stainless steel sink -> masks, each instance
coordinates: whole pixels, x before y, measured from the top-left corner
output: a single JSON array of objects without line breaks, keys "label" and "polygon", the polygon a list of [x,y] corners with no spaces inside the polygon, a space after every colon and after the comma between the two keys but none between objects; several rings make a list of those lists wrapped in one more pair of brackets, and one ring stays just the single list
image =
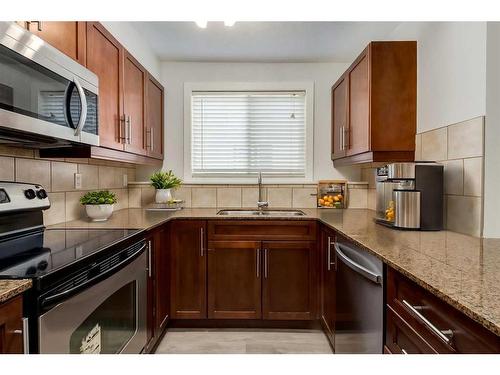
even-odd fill
[{"label": "stainless steel sink", "polygon": [[262,216],[285,217],[290,217],[303,216],[306,214],[300,210],[271,210],[265,209],[267,210],[247,210],[229,209],[227,210],[222,210],[218,211],[217,215],[226,216]]}]

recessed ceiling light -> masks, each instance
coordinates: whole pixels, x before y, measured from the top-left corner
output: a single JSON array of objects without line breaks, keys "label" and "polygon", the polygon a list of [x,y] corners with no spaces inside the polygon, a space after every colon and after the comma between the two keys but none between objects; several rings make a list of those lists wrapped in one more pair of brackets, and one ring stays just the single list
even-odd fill
[{"label": "recessed ceiling light", "polygon": [[224,21],[224,25],[227,27],[231,27],[235,25],[234,24],[237,22],[235,21]]},{"label": "recessed ceiling light", "polygon": [[196,25],[201,28],[205,28],[207,27],[207,23],[209,23],[205,20],[206,21],[195,21]]}]

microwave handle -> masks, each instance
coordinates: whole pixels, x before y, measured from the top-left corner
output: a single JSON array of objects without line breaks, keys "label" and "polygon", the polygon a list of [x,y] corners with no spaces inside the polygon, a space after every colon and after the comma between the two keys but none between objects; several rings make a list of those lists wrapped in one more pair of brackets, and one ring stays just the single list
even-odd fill
[{"label": "microwave handle", "polygon": [[84,90],[77,78],[75,77],[73,81],[78,91],[81,103],[81,112],[80,119],[79,119],[77,127],[75,129],[75,136],[79,136],[80,135],[86,120],[88,108],[87,107],[87,102]]}]

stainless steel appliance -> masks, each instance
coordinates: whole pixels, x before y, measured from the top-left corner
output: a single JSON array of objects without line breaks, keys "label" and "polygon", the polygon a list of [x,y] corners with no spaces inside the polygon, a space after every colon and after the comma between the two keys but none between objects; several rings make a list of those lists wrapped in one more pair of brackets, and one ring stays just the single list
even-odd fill
[{"label": "stainless steel appliance", "polygon": [[13,22],[0,22],[0,143],[17,145],[36,148],[67,146],[73,144],[99,145],[98,128],[98,79],[96,75],[38,37]]},{"label": "stainless steel appliance", "polygon": [[338,238],[335,244],[336,296],[335,330],[334,334],[335,350],[336,354],[358,353],[363,354],[381,354],[383,349],[383,263],[379,259],[363,250],[356,248],[353,244],[342,239]]},{"label": "stainless steel appliance", "polygon": [[0,182],[0,278],[32,278],[33,286],[24,296],[24,311],[26,326],[24,331],[26,351],[32,353],[140,353],[146,344],[147,269],[150,251],[140,229],[44,229],[42,210],[49,207],[49,201],[42,187],[38,185]]},{"label": "stainless steel appliance", "polygon": [[414,163],[393,163],[377,169],[376,185],[377,193],[376,209],[377,213],[376,221],[387,226],[403,229],[436,230],[441,230],[443,226],[443,166],[434,162],[416,162]]}]

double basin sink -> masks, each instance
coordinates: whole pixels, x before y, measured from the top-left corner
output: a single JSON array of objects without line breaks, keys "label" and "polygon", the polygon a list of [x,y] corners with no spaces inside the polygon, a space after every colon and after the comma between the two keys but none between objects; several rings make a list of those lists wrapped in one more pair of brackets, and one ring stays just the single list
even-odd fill
[{"label": "double basin sink", "polygon": [[304,216],[305,214],[302,210],[272,210],[268,209],[258,210],[253,210],[231,209],[227,209],[225,210],[221,210],[217,212],[217,215],[226,216],[257,216],[280,217],[289,217]]}]

